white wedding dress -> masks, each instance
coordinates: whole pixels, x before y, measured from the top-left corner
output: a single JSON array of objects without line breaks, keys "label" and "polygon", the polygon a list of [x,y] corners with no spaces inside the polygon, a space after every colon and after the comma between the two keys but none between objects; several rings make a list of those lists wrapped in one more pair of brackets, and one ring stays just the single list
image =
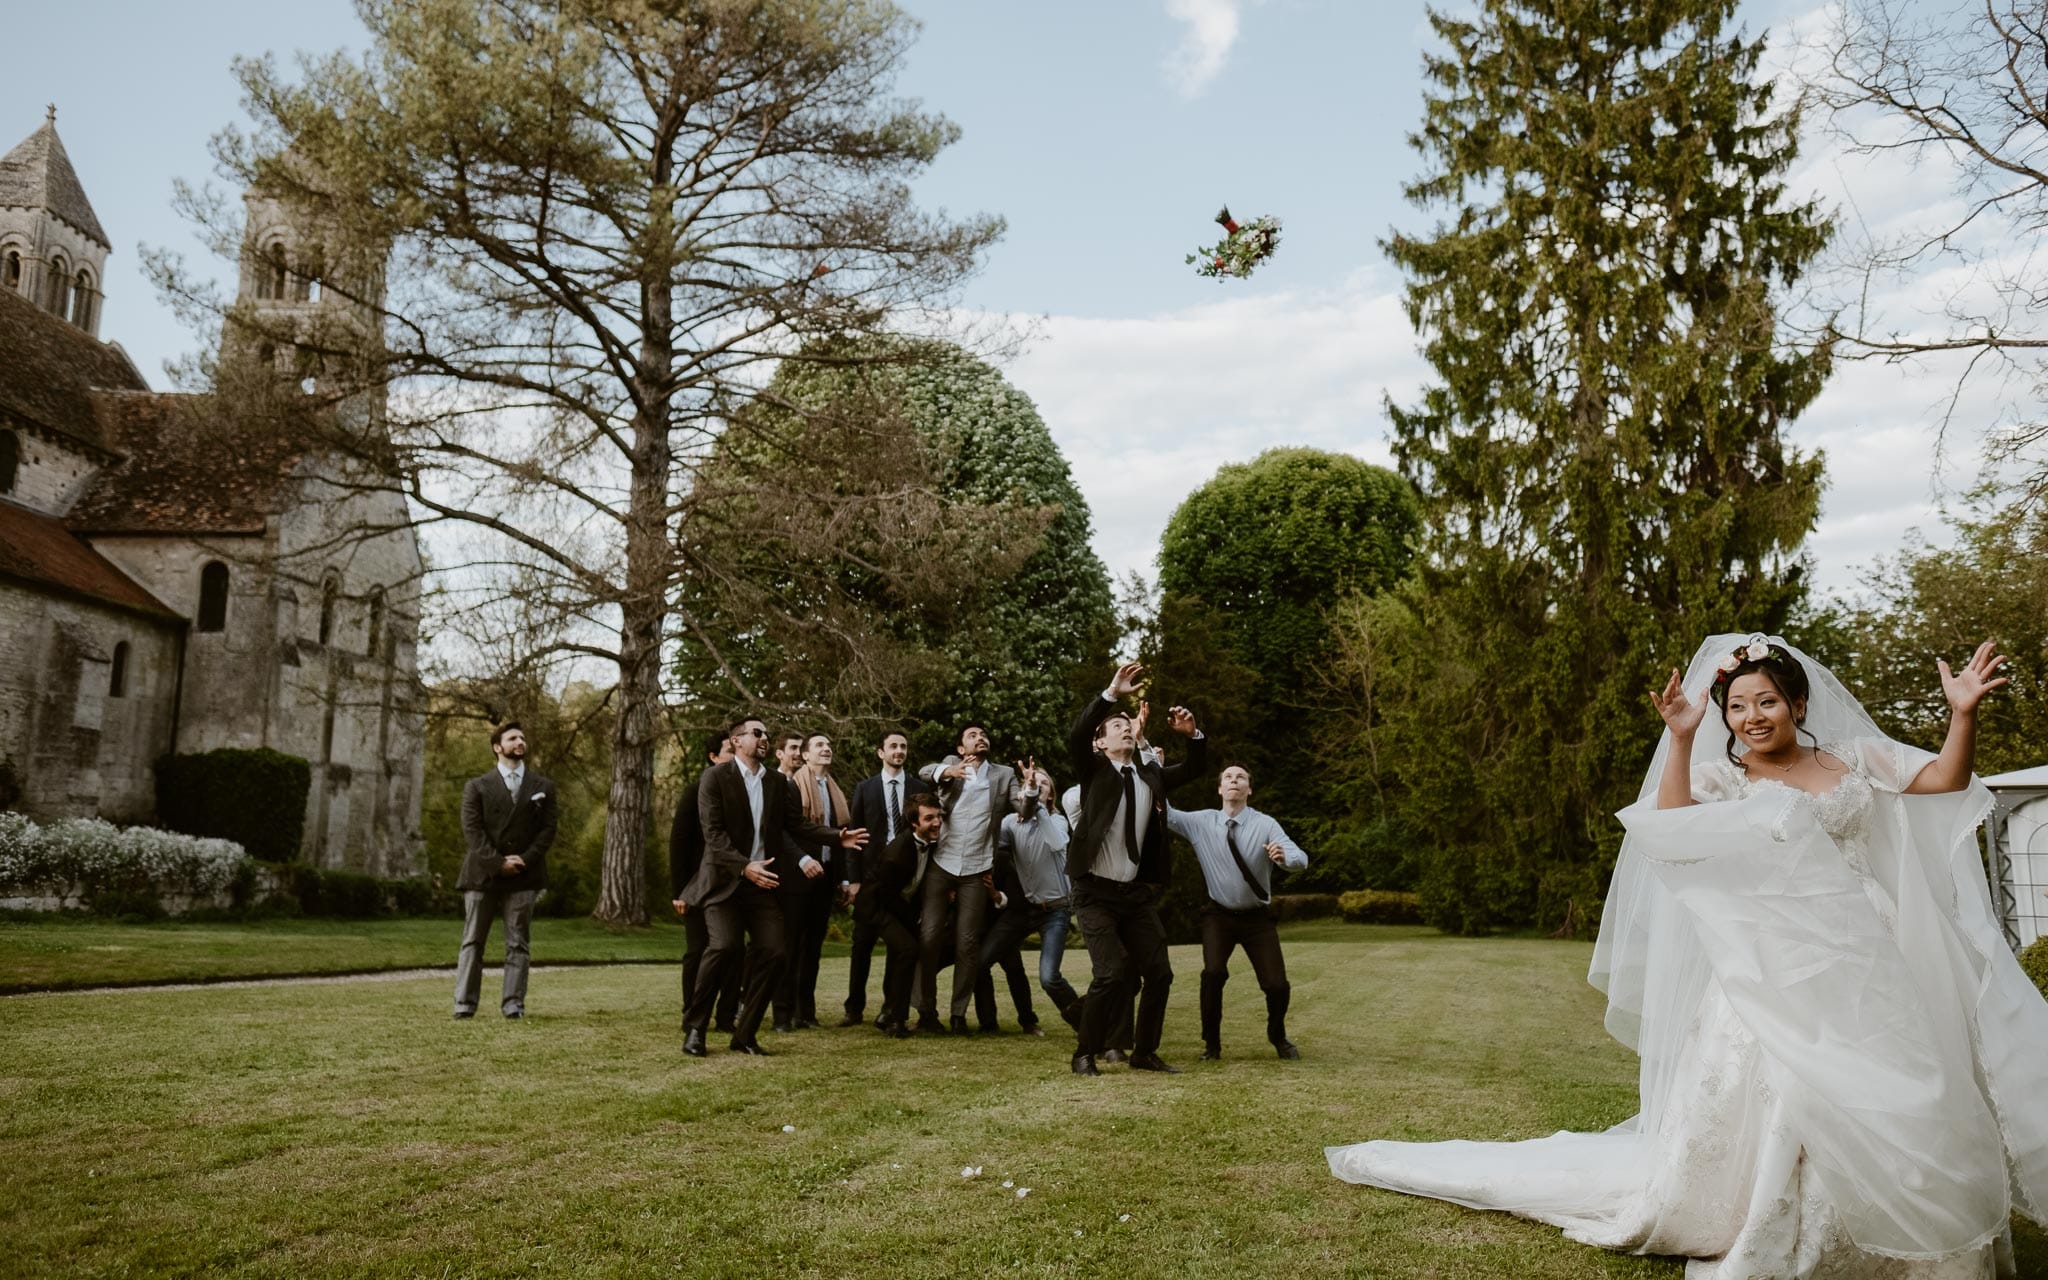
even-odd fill
[{"label": "white wedding dress", "polygon": [[[1326,1149],[1332,1173],[1353,1182],[1524,1216],[1561,1227],[1571,1239],[1617,1251],[1687,1256],[1687,1280],[1976,1280],[2012,1274],[2008,1221],[2014,1206],[2036,1217],[2048,1191],[2048,1011],[1997,934],[1971,833],[1988,794],[1905,799],[1901,793],[1931,756],[1881,737],[1822,668],[1802,658],[1817,688],[1847,704],[1821,717],[1830,729],[1870,731],[1824,748],[1847,768],[1837,787],[1818,797],[1774,780],[1753,781],[1721,753],[1725,738],[1700,732],[1692,808],[1655,809],[1663,747],[1637,804],[1621,814],[1629,835],[1605,912],[1592,978],[1610,994],[1609,1027],[1641,1054],[1641,1113],[1613,1129],[1511,1142],[1372,1142]],[[1742,638],[1709,640],[1709,660]],[[1704,687],[1698,659],[1688,689]]]}]

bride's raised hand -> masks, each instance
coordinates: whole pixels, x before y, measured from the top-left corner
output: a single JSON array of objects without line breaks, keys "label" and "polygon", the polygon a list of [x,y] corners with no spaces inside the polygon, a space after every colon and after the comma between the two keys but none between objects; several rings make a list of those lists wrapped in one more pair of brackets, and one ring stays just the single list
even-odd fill
[{"label": "bride's raised hand", "polygon": [[1704,719],[1709,696],[1704,692],[1696,702],[1688,699],[1683,689],[1680,672],[1674,667],[1663,691],[1653,691],[1651,697],[1653,704],[1675,738],[1691,740]]},{"label": "bride's raised hand", "polygon": [[2009,683],[2009,677],[1994,675],[2007,659],[1997,653],[1995,641],[1986,641],[1978,647],[1969,661],[1959,671],[1952,671],[1945,659],[1936,659],[1944,694],[1955,715],[1972,715],[1979,703],[1991,690]]}]

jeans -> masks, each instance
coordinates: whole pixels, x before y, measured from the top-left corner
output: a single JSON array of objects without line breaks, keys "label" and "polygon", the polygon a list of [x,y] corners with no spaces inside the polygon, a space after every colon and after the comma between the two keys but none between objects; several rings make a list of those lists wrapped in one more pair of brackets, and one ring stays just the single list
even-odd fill
[{"label": "jeans", "polygon": [[[1060,972],[1071,921],[1069,906],[1063,901],[1049,906],[1014,903],[1000,912],[984,938],[981,957],[983,966],[974,994],[979,1024],[992,1029],[997,1023],[992,966],[1001,965],[1008,977],[1014,968],[1020,978],[1022,965],[1016,960],[1018,943],[1035,931],[1041,938],[1038,967],[1038,983],[1064,1018],[1078,1025],[1080,995]],[[1027,985],[1012,976],[1010,984],[1012,999],[1021,1026],[1032,1027],[1038,1022]]]}]

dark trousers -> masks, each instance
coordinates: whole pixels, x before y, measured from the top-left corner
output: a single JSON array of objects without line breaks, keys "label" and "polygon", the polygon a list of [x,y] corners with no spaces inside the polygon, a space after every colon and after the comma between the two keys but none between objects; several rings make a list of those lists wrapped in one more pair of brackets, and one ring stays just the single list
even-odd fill
[{"label": "dark trousers", "polygon": [[[876,917],[878,913],[865,909],[857,894],[852,914],[853,923],[849,959],[849,993],[844,1005],[846,1016],[857,1021],[865,1016],[866,992],[875,947],[881,939],[882,924]],[[884,985],[886,994],[888,978],[885,968]]]},{"label": "dark trousers", "polygon": [[1138,882],[1119,882],[1089,875],[1075,885],[1076,916],[1089,952],[1093,975],[1084,1006],[1077,1052],[1093,1055],[1104,1051],[1121,1002],[1138,989],[1133,1050],[1136,1055],[1155,1053],[1160,1043],[1165,1011],[1173,978],[1163,926],[1156,908],[1154,887]]},{"label": "dark trousers", "polygon": [[884,1024],[903,1023],[908,1021],[921,941],[919,934],[909,922],[887,912],[877,912],[871,922],[875,938],[885,949],[882,1017]]},{"label": "dark trousers", "polygon": [[[932,864],[924,875],[920,924],[919,1012],[928,1017],[937,1018],[937,973],[949,957],[955,965],[952,987],[951,1016],[964,1019],[980,968],[981,935],[990,895],[979,874],[960,877]],[[948,920],[948,898],[952,898],[953,916]]]},{"label": "dark trousers", "polygon": [[[686,939],[686,947],[682,963],[682,1002],[686,1011],[696,985],[704,953],[709,944],[709,933],[703,910],[693,908],[682,916]],[[743,966],[731,966],[717,996],[714,1014],[714,1026],[723,1031],[732,1031],[741,1001]]]},{"label": "dark trousers", "polygon": [[[786,959],[782,909],[776,892],[742,881],[726,899],[702,908],[709,940],[684,1019],[685,1029],[705,1030],[728,971],[745,964],[744,996],[735,1025],[734,1040],[743,1043],[754,1039],[776,983],[780,978]],[[743,950],[743,933],[748,943]]]},{"label": "dark trousers", "polygon": [[1213,902],[1205,904],[1201,921],[1203,960],[1200,1003],[1203,1041],[1211,1048],[1219,1047],[1223,988],[1229,977],[1228,962],[1234,949],[1242,945],[1267,1002],[1267,1036],[1276,1045],[1286,1040],[1285,1019],[1292,994],[1271,909],[1263,907],[1244,910],[1229,910]]},{"label": "dark trousers", "polygon": [[816,985],[823,944],[834,904],[834,892],[822,878],[794,891],[781,891],[787,961],[773,998],[773,1018],[777,1024],[816,1020]]}]

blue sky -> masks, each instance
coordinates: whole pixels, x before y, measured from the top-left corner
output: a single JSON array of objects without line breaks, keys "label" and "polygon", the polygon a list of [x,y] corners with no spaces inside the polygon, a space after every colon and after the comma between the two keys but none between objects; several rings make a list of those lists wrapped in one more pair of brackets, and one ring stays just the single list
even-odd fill
[{"label": "blue sky", "polygon": [[[907,0],[925,26],[899,87],[960,123],[965,134],[921,184],[928,204],[1005,215],[1010,231],[966,294],[970,307],[1039,318],[1035,342],[1005,372],[1037,401],[1094,509],[1098,549],[1115,571],[1147,568],[1171,507],[1223,463],[1248,459],[1270,444],[1310,444],[1388,461],[1382,395],[1408,398],[1427,376],[1398,305],[1399,281],[1376,249],[1389,227],[1427,225],[1399,194],[1418,162],[1404,141],[1421,112],[1420,56],[1428,36],[1420,0],[1043,0],[1030,4]],[[32,131],[55,100],[60,134],[114,243],[101,336],[122,342],[155,385],[167,385],[161,365],[195,343],[139,275],[139,241],[205,256],[168,207],[173,179],[209,179],[208,135],[241,115],[228,64],[233,55],[360,46],[361,31],[346,0],[213,0],[195,22],[192,8],[120,0],[72,0],[64,6],[23,6],[11,16],[10,45],[57,55],[17,59],[0,87],[0,147]],[[1843,588],[1910,525],[1932,526],[1936,501],[1966,479],[1973,441],[1950,439],[1949,470],[1936,476],[1931,410],[1946,385],[1925,371],[1860,368],[1839,376],[1793,437],[1830,452],[1832,487],[1812,548],[1823,584]],[[1197,278],[1181,257],[1216,232],[1209,218],[1226,200],[1239,215],[1278,214],[1287,222],[1282,250],[1254,281],[1221,283]],[[1801,180],[1833,199],[1852,186],[1865,210],[1914,200],[1913,182],[1888,172],[1850,174],[1823,149],[1809,157]],[[1809,16],[1796,0],[1754,0],[1744,11],[1751,30]]]}]

